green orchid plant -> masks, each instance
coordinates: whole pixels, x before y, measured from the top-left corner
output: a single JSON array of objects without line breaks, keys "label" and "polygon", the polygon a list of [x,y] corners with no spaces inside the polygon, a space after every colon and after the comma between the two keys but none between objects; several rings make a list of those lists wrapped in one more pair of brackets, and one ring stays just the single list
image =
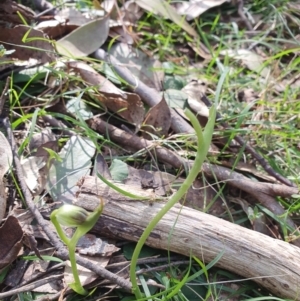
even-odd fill
[{"label": "green orchid plant", "polygon": [[[93,212],[89,212],[84,209],[80,207],[68,204],[65,204],[51,213],[50,218],[56,229],[58,234],[61,239],[66,245],[68,249],[69,253],[69,257],[71,264],[72,271],[74,279],[74,283],[70,283],[69,285],[73,290],[79,294],[83,295],[87,295],[88,293],[81,284],[78,272],[75,255],[76,246],[80,238],[93,228],[95,224],[100,216],[103,210],[103,201],[101,198],[101,203]],[[61,226],[76,227],[76,231],[70,239],[65,234]]]}]

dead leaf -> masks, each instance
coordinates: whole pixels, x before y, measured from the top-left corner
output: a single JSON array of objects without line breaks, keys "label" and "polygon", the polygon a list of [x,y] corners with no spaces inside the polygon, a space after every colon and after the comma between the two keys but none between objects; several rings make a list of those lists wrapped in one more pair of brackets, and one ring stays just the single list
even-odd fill
[{"label": "dead leaf", "polygon": [[118,248],[114,245],[107,242],[91,234],[87,234],[80,238],[76,247],[78,249],[79,253],[83,255],[94,256],[110,256],[114,253],[120,250],[120,248]]},{"label": "dead leaf", "polygon": [[143,103],[138,95],[134,93],[125,92],[119,89],[107,79],[94,70],[93,68],[84,63],[80,62],[69,62],[67,65],[74,70],[79,74],[81,78],[89,84],[93,86],[97,86],[101,94],[96,95],[97,99],[108,108],[108,109],[122,117],[129,122],[136,125],[138,129],[144,118],[145,109]]},{"label": "dead leaf", "polygon": [[147,132],[160,136],[166,136],[168,133],[169,129],[171,125],[171,115],[169,107],[164,98],[162,98],[162,100],[156,105],[150,108],[147,114],[143,123],[143,130],[147,131],[143,133],[144,138],[151,139],[151,135],[147,134]]},{"label": "dead leaf", "polygon": [[39,170],[43,168],[46,164],[46,162],[43,157],[36,157],[32,156],[21,160],[21,164],[24,177],[24,179],[29,189],[34,193],[37,189],[40,193],[39,181],[40,177]]},{"label": "dead leaf", "polygon": [[30,140],[29,144],[29,148],[31,152],[36,151],[38,157],[39,156],[44,156],[48,154],[49,153],[44,150],[44,147],[50,148],[54,151],[57,151],[57,147],[55,147],[55,143],[57,144],[56,138],[55,136],[49,128],[44,128],[41,132],[33,134],[33,135]]},{"label": "dead leaf", "polygon": [[204,94],[205,96],[206,90],[206,85],[203,81],[199,80],[192,80],[191,82],[184,87],[181,91],[185,92],[188,96],[187,100],[189,105],[193,111],[199,115],[203,116],[208,118],[209,114],[209,110],[207,106],[205,105],[201,99]]},{"label": "dead leaf", "polygon": [[175,8],[170,5],[168,1],[162,0],[151,0],[153,1],[145,0],[135,0],[135,4],[136,3],[141,7],[146,10],[154,13],[155,14],[161,15],[165,18],[167,18],[171,20],[182,28],[193,37],[198,37],[198,35],[196,31],[186,22],[184,18],[179,15],[176,11]]},{"label": "dead leaf", "polygon": [[79,27],[66,36],[61,39],[56,43],[57,51],[62,55],[73,57],[85,57],[92,53],[101,47],[107,39],[109,30],[109,15],[102,18],[98,18],[87,23]]},{"label": "dead leaf", "polygon": [[[0,33],[0,40],[6,50],[16,50],[10,54],[5,56],[5,60],[7,61],[11,60],[16,62],[34,60],[36,65],[38,63],[42,63],[53,62],[55,59],[55,50],[51,42],[43,32],[39,30],[33,29],[27,26],[22,25],[12,28],[1,28]],[[1,65],[0,71],[7,67],[11,64]],[[26,40],[27,41],[23,41],[25,35],[27,35]]]},{"label": "dead leaf", "polygon": [[187,20],[189,21],[194,19],[202,14],[209,9],[220,5],[226,2],[231,2],[231,0],[194,0],[190,1],[182,1],[175,3],[174,4],[176,10],[179,15],[185,15]]},{"label": "dead leaf", "polygon": [[104,152],[97,154],[94,162],[93,175],[97,176],[97,172],[98,173],[104,177],[108,180],[110,180],[112,179],[111,174],[106,161],[104,157]]},{"label": "dead leaf", "polygon": [[135,0],[129,0],[128,2],[127,0],[121,8],[121,11],[123,14],[124,15],[122,20],[134,23],[140,19],[144,13],[140,6],[135,3]]},{"label": "dead leaf", "polygon": [[91,21],[91,20],[87,18],[79,11],[71,7],[67,7],[69,8],[65,8],[59,11],[57,15],[60,19],[64,19],[68,25],[76,26],[78,27],[83,25]]},{"label": "dead leaf", "polygon": [[238,100],[241,102],[250,103],[258,99],[258,94],[251,88],[247,88],[249,89],[245,89],[242,91],[238,92]]},{"label": "dead leaf", "polygon": [[[34,19],[35,13],[29,8],[20,4],[15,1],[5,0],[0,2],[0,17],[1,23],[5,22],[8,24],[23,24],[23,20],[20,18],[20,14],[25,21],[28,25]],[[1,28],[0,33],[1,31],[4,28]],[[3,24],[2,27],[4,27]]]},{"label": "dead leaf", "polygon": [[[25,282],[38,275],[41,273],[45,273],[51,265],[52,264],[50,260],[30,260],[27,268],[22,279],[22,282]],[[61,290],[60,281],[54,280],[50,281],[45,284],[33,289],[32,290],[36,292],[47,293],[51,294],[52,293],[56,293]],[[41,255],[44,256],[54,256],[55,250],[54,248],[49,247],[49,246],[48,242],[42,246]]]},{"label": "dead leaf", "polygon": [[112,38],[128,45],[132,45],[137,37],[136,33],[133,32],[132,29],[136,25],[126,22],[110,20],[110,24],[109,35]]},{"label": "dead leaf", "polygon": [[[86,268],[82,267],[81,265],[77,264],[78,272],[81,284],[86,285],[90,283],[99,277],[98,275],[91,271]],[[110,259],[110,257],[100,257],[92,256],[80,255],[84,258],[88,259],[88,260],[93,262],[93,264],[100,266],[104,268],[106,267]],[[72,270],[70,265],[70,261],[66,261],[66,263],[64,275],[64,279],[65,283],[70,283],[74,282],[74,280]]]},{"label": "dead leaf", "polygon": [[35,29],[43,31],[46,34],[52,39],[56,39],[61,37],[67,34],[71,31],[77,28],[77,26],[71,25],[69,25],[64,22],[62,22],[58,20],[49,20],[39,23],[36,27],[35,25]]},{"label": "dead leaf", "polygon": [[166,196],[170,194],[172,190],[172,184],[176,178],[176,177],[168,173],[157,171],[149,171],[141,169],[136,169],[128,165],[128,176],[126,180],[125,179],[125,184],[131,186],[135,186],[137,185],[144,190],[149,190],[154,191],[156,196]]},{"label": "dead leaf", "polygon": [[253,230],[262,233],[266,235],[271,236],[270,230],[267,224],[267,220],[265,215],[261,212],[255,211],[255,208],[252,208],[252,207],[245,199],[241,198],[236,198],[230,197],[230,201],[236,203],[237,203],[241,206],[243,210],[247,215],[250,222],[253,228]]},{"label": "dead leaf", "polygon": [[109,49],[109,53],[116,58],[119,62],[123,64],[138,78],[148,86],[157,89],[159,92],[161,89],[161,84],[164,78],[164,74],[161,63],[157,60],[148,56],[143,52],[124,43],[116,43]]},{"label": "dead leaf", "polygon": [[17,257],[22,247],[23,231],[17,219],[13,216],[9,216],[2,227],[0,229],[0,270],[8,265],[14,261]]},{"label": "dead leaf", "polygon": [[249,70],[255,71],[265,78],[269,76],[271,71],[270,67],[264,66],[264,61],[265,59],[261,56],[252,51],[245,49],[240,49],[236,50],[228,49],[229,50],[224,50],[220,51],[220,54],[226,56],[227,54],[227,56],[236,60],[241,60]]}]

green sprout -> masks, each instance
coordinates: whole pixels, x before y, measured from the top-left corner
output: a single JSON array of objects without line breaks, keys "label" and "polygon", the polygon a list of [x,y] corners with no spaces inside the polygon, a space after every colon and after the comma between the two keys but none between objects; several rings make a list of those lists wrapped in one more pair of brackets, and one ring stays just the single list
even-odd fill
[{"label": "green sprout", "polygon": [[[56,229],[58,234],[61,239],[66,245],[68,249],[71,266],[74,279],[74,283],[70,283],[69,285],[73,290],[79,294],[83,295],[87,295],[88,293],[81,284],[80,279],[78,273],[75,255],[76,246],[80,238],[93,228],[101,214],[103,209],[103,201],[101,198],[101,203],[94,211],[90,213],[84,209],[80,207],[72,205],[66,204],[55,210],[51,213],[50,218]],[[61,225],[66,226],[73,227],[77,228],[72,238],[68,238],[61,227]]]},{"label": "green sprout", "polygon": [[[179,189],[168,201],[164,206],[153,218],[145,229],[136,245],[135,249],[133,253],[130,268],[130,279],[132,283],[132,290],[136,297],[136,300],[142,299],[143,297],[138,285],[136,277],[136,268],[140,252],[144,244],[152,231],[159,222],[163,217],[187,192],[189,188],[193,183],[201,169],[202,164],[206,158],[211,141],[213,133],[215,120],[216,116],[216,111],[213,105],[210,110],[209,120],[203,132],[201,127],[196,117],[192,112],[187,109],[185,111],[186,116],[189,118],[195,130],[197,137],[197,143],[198,145],[196,157],[193,165],[187,177]],[[170,296],[174,294],[175,290],[166,299],[172,298]]]}]

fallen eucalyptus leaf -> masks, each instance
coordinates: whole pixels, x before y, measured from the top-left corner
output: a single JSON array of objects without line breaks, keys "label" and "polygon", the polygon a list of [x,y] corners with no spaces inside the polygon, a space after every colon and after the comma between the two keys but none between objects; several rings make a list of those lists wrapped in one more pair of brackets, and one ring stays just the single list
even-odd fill
[{"label": "fallen eucalyptus leaf", "polygon": [[73,57],[83,57],[87,56],[95,51],[103,45],[106,40],[108,36],[109,28],[109,17],[108,15],[102,18],[98,18],[79,27],[66,36],[59,40],[56,44],[57,51],[62,55]]}]

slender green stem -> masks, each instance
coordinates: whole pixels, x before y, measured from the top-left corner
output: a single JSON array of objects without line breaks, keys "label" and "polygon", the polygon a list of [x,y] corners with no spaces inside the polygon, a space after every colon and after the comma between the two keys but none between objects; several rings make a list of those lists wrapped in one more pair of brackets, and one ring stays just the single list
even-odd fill
[{"label": "slender green stem", "polygon": [[78,294],[85,295],[88,293],[83,287],[81,284],[78,272],[76,260],[75,256],[76,246],[78,242],[78,241],[85,233],[78,227],[68,245],[70,262],[71,262],[71,267],[74,279],[74,283],[70,284],[69,284],[73,290],[77,292]]},{"label": "slender green stem", "polygon": [[[88,293],[81,284],[78,272],[75,253],[77,244],[79,239],[89,231],[94,226],[101,214],[103,209],[103,201],[102,198],[100,204],[93,212],[89,213],[82,208],[74,206],[65,205],[55,210],[51,213],[50,218],[56,229],[58,234],[67,247],[69,252],[69,258],[71,263],[71,267],[74,279],[74,283],[70,283],[69,285],[73,290],[79,294],[83,295],[87,295]],[[59,220],[64,224],[72,227],[76,227],[76,231],[70,240],[67,236],[66,236],[60,225]]]},{"label": "slender green stem", "polygon": [[132,258],[132,262],[130,268],[130,281],[131,279],[133,293],[135,294],[137,300],[142,298],[142,295],[137,283],[136,276],[136,267],[138,258],[141,250],[146,240],[151,232],[166,213],[184,196],[191,185],[197,176],[205,159],[210,145],[213,129],[215,118],[215,110],[213,106],[210,113],[210,118],[206,127],[204,135],[203,135],[201,127],[196,117],[188,110],[184,111],[190,120],[196,132],[198,149],[194,164],[189,173],[186,179],[182,185],[179,189],[170,199],[165,205],[155,216],[150,222],[144,231],[139,240],[134,251]]}]

